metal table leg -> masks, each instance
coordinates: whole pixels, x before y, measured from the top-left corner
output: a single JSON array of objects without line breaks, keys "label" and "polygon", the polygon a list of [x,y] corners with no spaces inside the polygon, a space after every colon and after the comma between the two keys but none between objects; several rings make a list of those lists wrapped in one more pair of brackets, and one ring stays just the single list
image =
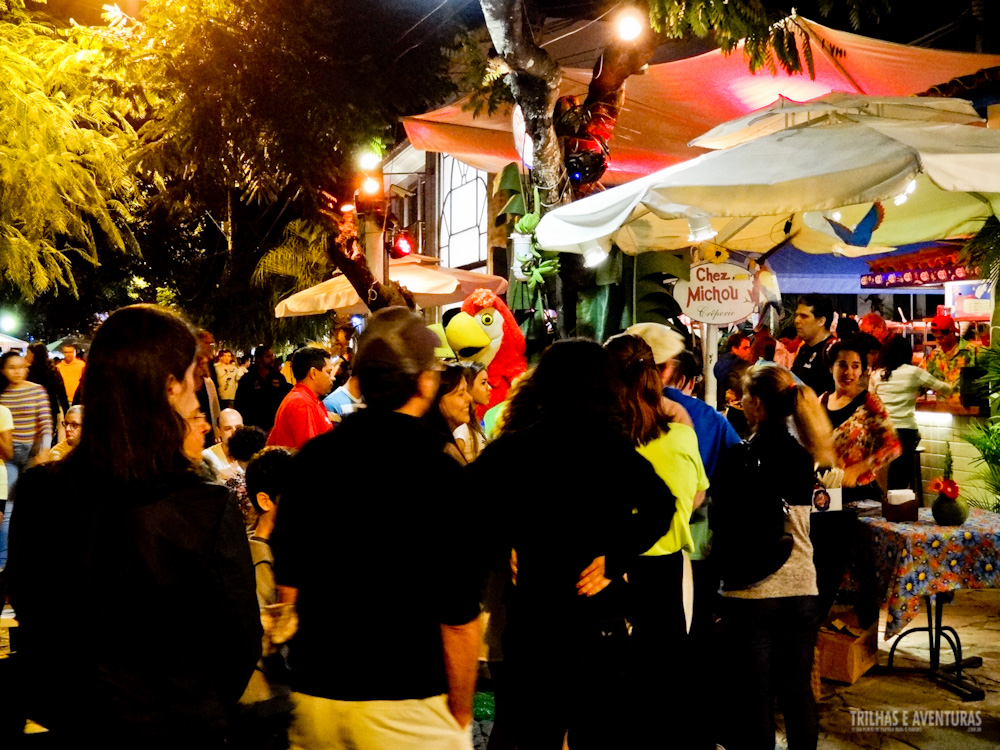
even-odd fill
[{"label": "metal table leg", "polygon": [[[926,674],[951,691],[960,696],[963,702],[984,700],[985,694],[983,690],[963,677],[962,669],[982,667],[982,658],[977,656],[963,659],[960,638],[954,628],[942,625],[944,605],[953,600],[953,593],[947,592],[933,597],[925,595],[924,599],[927,611],[927,626],[910,628],[897,636],[891,646],[887,664],[883,671]],[[896,649],[904,637],[921,632],[927,632],[930,654],[930,665],[915,667],[894,667],[893,662]],[[942,667],[940,662],[941,640],[943,636],[952,650],[954,662]]]}]

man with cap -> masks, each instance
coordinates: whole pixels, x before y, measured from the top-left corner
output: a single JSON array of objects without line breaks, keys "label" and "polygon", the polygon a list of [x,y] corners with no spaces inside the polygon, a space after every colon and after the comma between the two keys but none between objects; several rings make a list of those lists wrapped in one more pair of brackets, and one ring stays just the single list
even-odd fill
[{"label": "man with cap", "polygon": [[[442,367],[434,353],[438,340],[418,315],[398,306],[375,312],[361,337],[353,368],[367,406],[335,429],[313,438],[295,455],[271,540],[280,601],[296,603],[300,627],[289,646],[288,660],[296,714],[289,736],[293,747],[355,750],[398,749],[471,750],[472,703],[478,667],[480,570],[472,506],[462,494],[447,489],[462,486],[461,467],[443,451],[445,439],[425,427],[420,418],[433,405]],[[364,480],[358,492],[332,493],[330,469],[341,464],[350,455],[353,475]]]},{"label": "man with cap", "polygon": [[953,385],[957,384],[962,369],[970,364],[974,359],[973,346],[959,336],[958,325],[950,315],[940,314],[931,319],[930,328],[937,345],[929,354],[923,363],[923,368],[934,377]]}]

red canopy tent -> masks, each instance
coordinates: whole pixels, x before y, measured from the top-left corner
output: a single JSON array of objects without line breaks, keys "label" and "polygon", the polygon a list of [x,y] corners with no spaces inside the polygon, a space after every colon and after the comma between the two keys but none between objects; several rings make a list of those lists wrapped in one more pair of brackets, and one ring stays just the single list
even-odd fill
[{"label": "red canopy tent", "polygon": [[[739,51],[727,57],[717,50],[690,58],[651,66],[642,74],[629,78],[625,103],[611,145],[610,166],[602,181],[609,184],[624,182],[705,153],[687,145],[689,141],[722,123],[774,102],[780,96],[801,102],[836,90],[884,96],[912,95],[949,80],[1000,64],[1000,56],[943,51],[896,44],[831,29],[801,17],[796,20],[811,38],[816,78],[763,71],[752,75]],[[402,120],[411,143],[416,149],[446,153],[474,167],[493,172],[518,159],[513,140],[510,109],[478,117],[463,109],[468,99],[461,99],[450,106]],[[565,69],[561,94],[565,95],[585,94],[591,75],[591,70]]]}]

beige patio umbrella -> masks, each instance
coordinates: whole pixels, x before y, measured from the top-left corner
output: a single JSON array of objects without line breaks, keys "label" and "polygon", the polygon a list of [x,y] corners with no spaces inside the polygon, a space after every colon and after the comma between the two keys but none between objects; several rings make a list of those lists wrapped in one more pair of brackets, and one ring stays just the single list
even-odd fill
[{"label": "beige patio umbrella", "polygon": [[943,122],[965,125],[984,122],[969,101],[950,97],[888,97],[859,95],[836,91],[805,102],[797,102],[782,96],[773,104],[721,124],[691,141],[690,146],[712,149],[723,149],[793,127],[806,124],[815,125],[840,119],[850,121],[872,117],[902,121]]},{"label": "beige patio umbrella", "polygon": [[[389,261],[389,278],[407,288],[418,306],[425,308],[462,301],[477,288],[487,288],[501,295],[507,290],[508,282],[503,277],[438,266],[437,259],[420,256],[409,256],[402,259]],[[276,318],[319,314],[334,310],[344,314],[366,314],[370,310],[344,275],[340,274],[319,284],[296,293],[279,302],[275,309]]]},{"label": "beige patio umbrella", "polygon": [[[627,253],[674,248],[707,239],[733,249],[761,252],[789,239],[805,251],[856,254],[883,252],[894,245],[973,233],[1000,208],[1000,132],[975,125],[936,120],[936,109],[929,107],[930,120],[892,118],[874,115],[842,113],[760,135],[735,128],[727,137],[743,134],[744,141],[550,211],[536,229],[539,244],[546,249],[597,255],[613,241]],[[885,215],[880,225],[862,238],[860,223],[878,201]],[[947,112],[964,117],[961,104]],[[834,230],[834,222],[846,229]]]}]

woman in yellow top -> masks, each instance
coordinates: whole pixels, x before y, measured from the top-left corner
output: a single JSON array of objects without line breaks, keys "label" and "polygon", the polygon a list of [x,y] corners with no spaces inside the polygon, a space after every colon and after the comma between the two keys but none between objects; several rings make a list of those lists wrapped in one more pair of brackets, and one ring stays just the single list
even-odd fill
[{"label": "woman in yellow top", "polygon": [[648,461],[676,499],[675,510],[668,531],[630,567],[628,572],[632,647],[638,716],[646,718],[638,725],[648,727],[649,737],[640,729],[634,747],[654,747],[662,743],[662,729],[647,717],[658,715],[666,705],[679,716],[690,715],[693,697],[684,677],[694,665],[685,642],[689,628],[690,612],[685,612],[682,593],[684,579],[688,582],[687,590],[693,592],[690,563],[685,554],[695,548],[689,524],[692,510],[701,504],[709,484],[700,456],[696,434],[691,426],[670,419],[662,406],[661,381],[650,346],[641,337],[623,334],[607,340],[605,347],[624,387],[621,392],[625,431],[640,454]]}]

